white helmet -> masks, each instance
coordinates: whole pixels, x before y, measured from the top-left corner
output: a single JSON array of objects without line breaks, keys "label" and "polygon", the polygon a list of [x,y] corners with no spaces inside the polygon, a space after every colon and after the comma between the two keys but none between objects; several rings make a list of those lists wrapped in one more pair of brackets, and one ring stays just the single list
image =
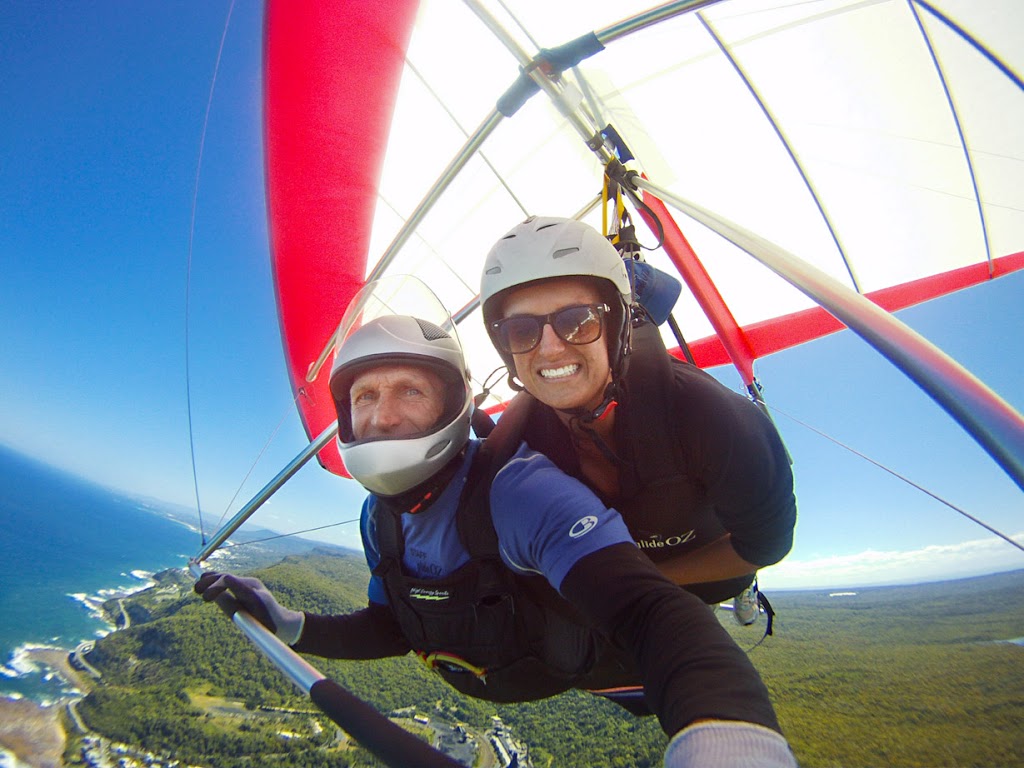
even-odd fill
[{"label": "white helmet", "polygon": [[494,337],[492,323],[501,319],[503,298],[508,290],[532,283],[558,277],[583,277],[596,278],[598,288],[613,311],[608,315],[606,333],[612,377],[615,382],[624,372],[625,359],[629,352],[631,285],[624,261],[614,246],[596,230],[588,225],[573,219],[550,217],[531,217],[516,226],[494,245],[485,259],[480,291],[483,319],[489,335],[511,374],[515,372],[512,355],[501,351]]},{"label": "white helmet", "polygon": [[[371,320],[349,334],[339,345],[331,372],[330,388],[338,416],[340,452],[348,473],[370,492],[380,496],[391,497],[405,492],[427,481],[445,467],[462,449],[468,441],[472,408],[471,385],[461,346],[454,336],[433,323],[406,315],[388,315]],[[389,364],[420,365],[440,375],[445,385],[446,398],[442,417],[427,432],[412,436],[355,438],[352,427],[350,391],[354,379],[363,371]]]}]

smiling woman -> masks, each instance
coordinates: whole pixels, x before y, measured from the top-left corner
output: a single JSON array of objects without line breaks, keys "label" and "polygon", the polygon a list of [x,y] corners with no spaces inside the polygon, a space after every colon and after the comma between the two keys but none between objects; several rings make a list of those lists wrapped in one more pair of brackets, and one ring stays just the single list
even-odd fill
[{"label": "smiling woman", "polygon": [[[756,407],[693,367],[668,356],[654,325],[633,299],[622,255],[594,229],[576,220],[531,217],[497,241],[484,262],[481,291],[484,315],[493,340],[524,388],[522,407],[531,410],[525,422],[500,422],[494,434],[510,431],[596,491],[622,515],[634,539],[668,577],[713,604],[735,597],[738,604],[751,605],[741,621],[748,625],[757,619],[755,570],[779,562],[791,549],[796,504],[788,458],[774,427]],[[610,315],[606,335],[590,334],[588,343],[571,343],[539,320],[599,301],[614,302],[618,311]],[[499,331],[517,321],[542,330],[535,346],[516,355]]]},{"label": "smiling woman", "polygon": [[[594,313],[589,321],[592,331],[586,334],[584,342],[567,339],[555,330],[555,323],[545,323],[536,337],[538,343],[518,353],[510,348],[514,363],[509,375],[515,375],[525,389],[553,407],[567,410],[578,409],[594,411],[604,403],[606,388],[612,382],[608,348],[605,343],[593,343],[602,337],[603,313]],[[582,282],[558,278],[509,291],[502,301],[502,320],[496,323],[499,332],[510,323],[519,322],[518,316],[540,316],[562,315],[576,307],[597,306],[601,296],[597,286]],[[614,328],[608,336],[615,337]]]}]

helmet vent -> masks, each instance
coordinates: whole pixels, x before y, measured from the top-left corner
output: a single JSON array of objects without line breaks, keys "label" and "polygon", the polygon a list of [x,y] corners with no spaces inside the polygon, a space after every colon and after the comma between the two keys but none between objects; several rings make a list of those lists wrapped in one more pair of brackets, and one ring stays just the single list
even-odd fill
[{"label": "helmet vent", "polygon": [[425,458],[430,459],[440,454],[451,444],[451,440],[444,440],[432,446],[428,451]]},{"label": "helmet vent", "polygon": [[570,255],[579,251],[580,249],[577,247],[570,247],[556,250],[552,255],[552,259],[558,259]]},{"label": "helmet vent", "polygon": [[424,337],[428,341],[436,341],[440,339],[447,339],[451,336],[438,326],[426,321],[416,318],[416,320]]}]

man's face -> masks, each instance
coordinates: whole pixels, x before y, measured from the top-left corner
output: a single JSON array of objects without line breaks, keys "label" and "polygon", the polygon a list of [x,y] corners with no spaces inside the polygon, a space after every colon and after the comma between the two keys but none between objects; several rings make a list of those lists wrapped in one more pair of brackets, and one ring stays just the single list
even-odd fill
[{"label": "man's face", "polygon": [[[605,388],[611,378],[605,328],[597,341],[576,346],[563,341],[549,325],[544,325],[539,345],[528,352],[513,356],[517,377],[532,395],[551,407],[565,409],[578,407],[595,408],[602,402]],[[504,302],[502,316],[506,318],[515,315],[545,315],[573,305],[601,303],[601,298],[597,289],[588,281],[570,277],[554,279],[514,290]]]},{"label": "man's face", "polygon": [[360,374],[353,382],[350,393],[353,434],[356,439],[387,437],[406,437],[426,432],[436,424],[444,411],[445,389],[441,377],[425,367],[405,364],[395,364],[373,368]]}]

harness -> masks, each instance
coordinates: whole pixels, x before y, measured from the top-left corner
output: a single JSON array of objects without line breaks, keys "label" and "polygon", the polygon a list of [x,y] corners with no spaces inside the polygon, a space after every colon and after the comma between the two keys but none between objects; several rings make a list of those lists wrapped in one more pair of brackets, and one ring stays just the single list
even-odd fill
[{"label": "harness", "polygon": [[[382,578],[395,617],[417,656],[459,691],[478,698],[501,702],[524,701],[547,697],[574,687],[583,687],[591,677],[635,682],[636,674],[627,671],[605,637],[593,629],[542,577],[516,574],[501,561],[498,540],[490,513],[489,495],[493,478],[519,446],[519,440],[511,439],[519,430],[504,431],[509,439],[486,440],[475,455],[455,515],[459,537],[471,559],[444,579],[419,579],[406,575],[401,567],[404,544],[400,515],[386,512],[377,516],[377,533],[381,559],[374,573]],[[500,421],[519,418],[510,408]]]},{"label": "harness", "polygon": [[[672,386],[676,373],[675,368],[689,365],[669,356],[656,326],[649,324],[634,330],[634,347],[623,389],[630,407],[619,410],[615,427],[617,439],[629,458],[629,471],[620,474],[621,502],[617,505],[638,546],[656,563],[704,546],[727,534],[706,494],[706,487],[701,479],[703,467],[693,465],[693,458],[684,454],[680,435],[686,427],[675,400]],[[743,576],[720,581],[686,585],[687,589],[709,604],[721,602],[739,593],[751,583],[752,577]]]},{"label": "harness", "polygon": [[[726,532],[711,509],[702,509],[700,498],[701,485],[689,478],[686,458],[682,454],[672,418],[674,405],[669,384],[673,377],[672,367],[689,365],[668,355],[658,329],[651,323],[642,327],[650,331],[634,329],[634,345],[624,389],[630,399],[630,410],[622,409],[616,427],[617,438],[629,441],[629,455],[635,457],[634,471],[620,490],[622,496],[629,499],[619,509],[638,545],[656,563],[680,553],[675,547],[687,543],[681,540],[691,536],[697,547],[709,543]],[[755,575],[689,585],[684,588],[711,605],[733,598],[753,583],[759,609],[766,615],[766,631],[755,647],[772,635],[775,612],[767,598],[758,588]],[[658,533],[645,539],[641,529],[635,530],[631,520],[653,525],[655,531],[671,530],[671,525],[678,525],[681,511],[689,509],[702,512],[689,517],[695,527],[682,526],[675,538]],[[649,428],[663,423],[668,413],[670,429]],[[672,499],[673,505],[666,504],[665,499]]]},{"label": "harness", "polygon": [[[647,323],[633,329],[632,348],[621,391],[628,406],[616,410],[615,438],[621,454],[619,496],[602,500],[619,511],[638,547],[656,564],[716,540],[727,533],[706,496],[700,470],[685,453],[679,438],[686,426],[673,398],[675,366],[689,366],[669,355],[655,325]],[[553,410],[542,406],[524,391],[513,399],[509,409],[523,401],[522,407],[530,413],[506,425],[504,415],[488,439],[526,439],[530,447],[548,456],[561,470],[583,480],[575,453],[569,449],[564,427]],[[711,605],[734,597],[752,582],[750,575],[721,581],[689,585],[685,588]],[[501,434],[507,430],[517,431],[511,438]]]}]

